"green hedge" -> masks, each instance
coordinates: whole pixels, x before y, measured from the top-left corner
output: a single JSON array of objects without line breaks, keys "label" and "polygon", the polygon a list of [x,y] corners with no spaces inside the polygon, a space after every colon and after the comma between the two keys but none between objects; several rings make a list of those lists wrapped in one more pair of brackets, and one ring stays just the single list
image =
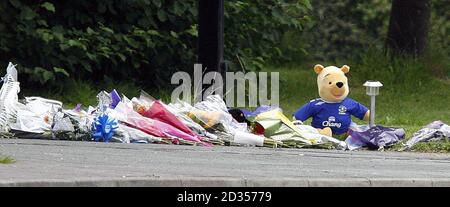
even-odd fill
[{"label": "green hedge", "polygon": [[[18,64],[22,84],[32,86],[38,83],[53,86],[67,78],[100,81],[106,76],[115,80],[134,80],[151,87],[167,86],[173,72],[180,70],[191,71],[196,60],[198,0],[111,0],[43,1],[5,0],[0,2],[0,67],[6,67],[7,62],[11,61]],[[260,69],[266,61],[272,61],[284,56],[278,46],[283,33],[288,30],[300,31],[304,23],[308,21],[307,14],[310,8],[309,0],[277,0],[273,1],[257,0],[225,0],[225,45],[226,59],[235,63],[238,56],[242,58],[247,69]],[[238,64],[229,64],[235,69]]]}]

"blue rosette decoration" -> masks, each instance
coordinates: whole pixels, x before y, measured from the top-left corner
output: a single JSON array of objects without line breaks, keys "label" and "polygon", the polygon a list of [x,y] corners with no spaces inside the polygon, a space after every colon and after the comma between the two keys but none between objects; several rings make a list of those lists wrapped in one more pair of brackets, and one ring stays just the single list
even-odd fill
[{"label": "blue rosette decoration", "polygon": [[117,120],[112,118],[105,114],[101,114],[95,119],[94,126],[94,132],[93,136],[95,141],[100,141],[109,142],[112,137],[113,137],[115,131],[118,127],[118,123]]}]

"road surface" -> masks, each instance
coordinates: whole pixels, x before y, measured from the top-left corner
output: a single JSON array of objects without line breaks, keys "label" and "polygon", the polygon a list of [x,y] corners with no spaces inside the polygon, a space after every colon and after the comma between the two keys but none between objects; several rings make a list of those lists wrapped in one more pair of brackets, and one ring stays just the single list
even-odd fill
[{"label": "road surface", "polygon": [[209,147],[143,144],[130,144],[18,139],[0,139],[0,155],[10,155],[18,161],[12,164],[0,164],[0,186],[450,186],[450,154],[437,154],[398,152],[320,150],[314,149],[277,149],[250,147]]}]

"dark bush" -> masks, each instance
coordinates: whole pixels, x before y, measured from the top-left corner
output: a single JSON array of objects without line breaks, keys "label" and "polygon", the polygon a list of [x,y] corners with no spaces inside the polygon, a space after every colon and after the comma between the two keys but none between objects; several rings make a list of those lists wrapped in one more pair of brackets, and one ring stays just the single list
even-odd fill
[{"label": "dark bush", "polygon": [[[191,71],[196,60],[197,34],[197,0],[91,0],[63,1],[51,0],[45,1],[6,0],[0,2],[0,67],[6,67],[8,60],[18,64],[22,84],[30,86],[37,83],[54,85],[66,78],[100,81],[106,76],[115,80],[135,80],[149,87],[163,87],[168,85],[172,73],[179,70]],[[273,1],[255,0],[227,0],[225,7],[226,14],[225,37],[226,59],[236,63],[237,56],[242,58],[247,69],[257,69],[262,67],[265,61],[276,59],[282,56],[282,51],[277,47],[284,32],[289,29],[298,31],[306,20],[304,16],[309,8],[309,0],[277,0]],[[238,64],[230,64],[236,68]]]}]

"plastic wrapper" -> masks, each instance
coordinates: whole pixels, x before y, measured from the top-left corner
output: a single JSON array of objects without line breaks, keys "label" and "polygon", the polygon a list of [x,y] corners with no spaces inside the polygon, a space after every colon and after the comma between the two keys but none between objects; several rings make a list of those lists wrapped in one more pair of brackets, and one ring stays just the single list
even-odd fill
[{"label": "plastic wrapper", "polygon": [[165,105],[167,109],[168,110],[176,116],[182,123],[188,127],[194,132],[201,136],[206,137],[210,139],[217,139],[217,136],[211,136],[211,134],[206,131],[202,126],[194,121],[190,118],[184,113],[175,106],[172,104],[168,104],[170,105]]},{"label": "plastic wrapper", "polygon": [[411,138],[405,143],[402,149],[403,150],[407,150],[411,148],[414,145],[419,142],[424,142],[437,141],[446,139],[450,139],[450,126],[441,121],[434,121],[413,134]]},{"label": "plastic wrapper", "polygon": [[264,105],[262,105],[258,107],[253,111],[250,111],[242,109],[241,110],[247,118],[254,117],[255,117],[260,114],[268,111],[277,110],[281,112],[282,112],[281,108],[280,108],[276,106]]},{"label": "plastic wrapper", "polygon": [[63,113],[68,116],[73,124],[76,131],[77,131],[77,127],[80,131],[84,132],[88,132],[91,131],[91,127],[94,120],[94,117],[92,113],[93,107],[88,107],[91,109],[91,113],[88,112],[81,109],[81,106],[78,106],[72,110],[63,110]]},{"label": "plastic wrapper", "polygon": [[142,91],[140,98],[133,98],[131,101],[134,109],[140,113],[152,118],[162,121],[169,124],[186,133],[196,137],[203,142],[222,145],[224,144],[223,140],[220,140],[219,137],[224,138],[231,139],[232,134],[227,132],[226,134],[223,129],[219,136],[217,135],[218,131],[215,129],[209,129],[209,132],[201,126],[202,120],[198,119],[192,119],[188,115],[191,110],[198,110],[186,102],[183,102],[179,100],[175,103],[171,103],[167,105],[155,99],[149,95]]},{"label": "plastic wrapper", "polygon": [[32,133],[42,133],[46,132],[51,131],[53,122],[53,117],[58,111],[62,109],[62,103],[58,101],[36,97],[25,97],[26,103],[25,105],[17,103],[18,108],[17,113],[17,117],[15,123],[10,124],[11,129],[19,131],[27,132]]},{"label": "plastic wrapper", "polygon": [[170,125],[163,122],[145,117],[141,115],[135,111],[131,108],[127,107],[126,104],[121,102],[116,107],[114,110],[116,112],[115,115],[120,121],[125,123],[130,126],[138,129],[144,132],[157,137],[181,139],[188,141],[195,142],[202,142],[198,138],[190,135]]},{"label": "plastic wrapper", "polygon": [[225,125],[222,124],[221,119],[225,119],[221,116],[224,116],[225,114],[221,112],[211,112],[199,110],[193,110],[188,113],[188,117],[195,121],[195,122],[200,124],[203,128],[208,130],[213,128],[220,131],[227,132],[228,130]]},{"label": "plastic wrapper", "polygon": [[58,112],[54,115],[53,119],[52,130],[51,128],[52,134],[52,138],[54,139],[63,140],[84,141],[90,141],[91,139],[91,135],[87,136],[88,132],[90,135],[90,132],[84,131],[86,132],[81,131],[80,129],[73,124],[76,123],[74,119],[71,119],[69,115],[62,112]]},{"label": "plastic wrapper", "polygon": [[172,103],[168,104],[169,107],[177,110],[178,112],[186,114],[190,111],[196,109],[193,106],[186,102],[179,100],[178,100],[174,103]]},{"label": "plastic wrapper", "polygon": [[256,127],[260,126],[264,129],[260,130],[257,129],[255,130],[264,133],[264,136],[271,138],[277,141],[281,141],[285,147],[303,147],[308,145],[312,145],[316,140],[314,137],[308,138],[305,134],[286,117],[278,110],[272,110],[260,114],[256,116],[254,122],[257,124]]},{"label": "plastic wrapper", "polygon": [[113,101],[110,94],[105,91],[101,91],[101,92],[97,94],[97,98],[98,102],[97,110],[99,113],[103,113],[107,108],[111,108],[110,107],[113,102]]},{"label": "plastic wrapper", "polygon": [[[93,141],[92,132],[92,124],[94,121],[94,116],[81,109],[81,105],[72,110],[63,110],[64,116],[69,118],[73,126],[74,130],[73,132],[69,131],[63,131],[53,130],[54,139],[61,139],[79,141]],[[57,123],[55,118],[54,124]]]},{"label": "plastic wrapper", "polygon": [[221,114],[218,121],[225,127],[227,131],[230,131],[234,133],[235,130],[246,131],[248,131],[246,129],[242,127],[244,125],[242,125],[235,120],[234,119],[228,112],[226,105],[221,96],[217,95],[209,95],[211,96],[207,96],[205,100],[201,102],[194,104],[194,108],[195,108],[199,110],[210,112],[217,112],[221,113]]},{"label": "plastic wrapper", "polygon": [[200,134],[212,140],[217,141],[221,144],[224,142],[229,143],[233,142],[233,137],[237,130],[239,131],[248,132],[246,125],[242,125],[233,119],[233,117],[228,113],[226,105],[218,95],[209,95],[204,101],[197,103],[193,106],[186,102],[178,100],[177,102],[169,104],[169,108],[176,110],[178,114],[184,114],[184,123],[192,123],[187,125],[195,129]]},{"label": "plastic wrapper", "polygon": [[[345,141],[347,144],[347,148],[350,150],[356,150],[366,147],[365,141],[360,139],[357,137],[348,136],[345,140]],[[353,122],[352,122],[349,128],[350,129],[351,129],[355,132],[362,132],[366,131],[370,129],[369,125],[358,125]]]},{"label": "plastic wrapper", "polygon": [[146,91],[141,90],[139,100],[144,101],[148,103],[150,103],[156,100],[154,97],[145,92]]},{"label": "plastic wrapper", "polygon": [[192,137],[196,137],[199,141],[201,138],[179,120],[178,120],[176,116],[166,109],[166,107],[159,101],[154,101],[149,109],[143,112],[142,114],[145,118],[146,117],[166,123],[192,136]]},{"label": "plastic wrapper", "polygon": [[300,131],[302,131],[303,135],[308,138],[311,142],[313,146],[317,146],[323,148],[333,149],[346,150],[347,148],[347,144],[343,141],[336,139],[336,138],[320,134],[318,130],[315,128],[309,125],[305,125],[298,123],[294,123]]},{"label": "plastic wrapper", "polygon": [[345,150],[347,146],[345,142],[339,140],[332,137],[326,136],[319,133],[318,130],[311,126],[307,125],[303,125],[299,122],[291,122],[288,118],[284,116],[281,110],[277,108],[273,110],[261,113],[255,117],[255,123],[257,124],[254,129],[254,132],[258,134],[263,133],[267,137],[274,139],[276,141],[281,141],[282,143],[281,147],[295,147],[299,148],[304,147],[312,147],[332,149],[336,149]]},{"label": "plastic wrapper", "polygon": [[263,146],[264,144],[264,137],[263,137],[249,133],[243,132],[238,132],[240,131],[236,132],[233,138],[233,142],[241,144],[245,144],[259,146]]},{"label": "plastic wrapper", "polygon": [[111,102],[111,108],[115,108],[117,105],[121,100],[120,96],[116,90],[114,88],[112,92],[110,92]]},{"label": "plastic wrapper", "polygon": [[127,126],[123,124],[119,124],[115,134],[113,137],[113,141],[116,141],[124,143],[146,143],[144,144],[151,143],[160,143],[162,140],[162,138],[156,137],[146,133],[138,129]]},{"label": "plastic wrapper", "polygon": [[9,63],[6,75],[2,79],[3,84],[0,90],[0,132],[9,132],[9,123],[15,123],[16,119],[18,104],[18,94],[20,91],[20,84],[17,79],[17,71],[12,63]]},{"label": "plastic wrapper", "polygon": [[235,144],[241,146],[253,146],[277,148],[279,146],[278,145],[282,146],[282,142],[273,140],[274,139],[268,138],[267,138],[261,135],[257,135],[247,132],[240,131],[236,131],[234,135],[233,134],[233,139],[230,144],[231,145]]},{"label": "plastic wrapper", "polygon": [[140,97],[138,98],[134,97],[131,99],[131,103],[133,107],[134,110],[141,114],[142,114],[146,111],[149,110],[153,103],[156,99],[155,99],[144,91],[141,91]]},{"label": "plastic wrapper", "polygon": [[17,119],[15,123],[10,124],[11,129],[19,131],[27,132],[32,133],[43,133],[51,130],[51,125],[48,120],[48,118],[46,121],[45,117],[42,117],[36,114],[24,107],[17,110]]},{"label": "plastic wrapper", "polygon": [[211,95],[206,97],[204,101],[194,104],[194,108],[189,111],[191,119],[194,116],[200,121],[202,126],[204,126],[223,132],[233,135],[238,131],[242,131],[246,132],[248,131],[246,125],[241,125],[243,124],[237,122],[228,111],[227,107],[221,96],[217,95]]},{"label": "plastic wrapper", "polygon": [[349,129],[349,135],[346,140],[347,145],[349,150],[353,150],[360,149],[366,147],[370,149],[375,149],[382,150],[386,147],[391,146],[403,139],[405,135],[405,131],[400,128],[389,128],[378,125],[370,128],[365,125],[357,125],[353,123]]},{"label": "plastic wrapper", "polygon": [[116,112],[115,117],[120,121],[127,124],[128,125],[141,130],[151,135],[158,137],[166,137],[166,135],[161,131],[157,128],[155,127],[154,122],[154,121],[148,118],[144,117],[135,111],[131,108],[128,107],[125,103],[121,102],[115,107],[114,111]]},{"label": "plastic wrapper", "polygon": [[75,131],[74,127],[69,117],[65,115],[65,114],[61,112],[57,112],[54,116],[53,121],[52,131],[55,132],[71,132]]}]

